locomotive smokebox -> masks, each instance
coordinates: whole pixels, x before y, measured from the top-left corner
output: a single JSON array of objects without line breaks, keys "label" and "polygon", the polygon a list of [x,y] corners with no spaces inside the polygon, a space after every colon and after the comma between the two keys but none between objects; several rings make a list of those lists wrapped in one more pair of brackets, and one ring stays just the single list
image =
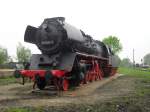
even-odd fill
[{"label": "locomotive smokebox", "polygon": [[64,30],[62,26],[64,19],[65,18],[57,17],[59,18],[45,19],[44,21],[38,28],[31,26],[27,26],[24,37],[24,41],[27,42],[34,44],[36,44],[36,46],[40,49],[43,54],[47,54],[48,55],[56,53],[60,50],[61,46],[62,40],[64,40]]}]

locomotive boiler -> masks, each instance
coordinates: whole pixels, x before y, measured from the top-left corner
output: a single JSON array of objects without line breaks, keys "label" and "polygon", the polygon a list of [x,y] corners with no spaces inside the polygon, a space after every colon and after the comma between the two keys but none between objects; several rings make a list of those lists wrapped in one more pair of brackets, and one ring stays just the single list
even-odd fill
[{"label": "locomotive boiler", "polygon": [[110,48],[102,42],[94,39],[89,35],[85,34],[84,32],[65,22],[65,17],[57,17],[45,19],[43,23],[39,27],[27,26],[24,37],[24,41],[30,43],[34,44],[38,47],[42,54],[33,54],[27,67],[23,70],[15,70],[15,77],[28,77],[34,81],[34,88],[36,84],[39,89],[43,89],[47,86],[51,85],[55,86],[58,90],[68,90],[69,87],[74,86],[78,86],[81,84],[85,84],[93,81],[100,80],[104,77],[113,76],[116,72],[118,64],[116,57],[112,52]]}]

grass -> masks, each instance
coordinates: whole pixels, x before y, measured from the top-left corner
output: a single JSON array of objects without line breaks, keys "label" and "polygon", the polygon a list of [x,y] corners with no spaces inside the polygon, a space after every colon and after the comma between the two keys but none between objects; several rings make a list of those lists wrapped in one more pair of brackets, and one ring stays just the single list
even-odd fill
[{"label": "grass", "polygon": [[16,83],[16,78],[12,76],[8,76],[6,77],[1,77],[0,80],[0,85],[6,85],[14,83]]},{"label": "grass", "polygon": [[132,77],[137,78],[137,81],[135,81],[136,85],[136,90],[135,95],[140,96],[144,96],[150,93],[150,71],[144,71],[138,68],[133,68],[135,69],[131,68],[119,68],[118,72],[122,74],[126,74],[124,75]]},{"label": "grass", "polygon": [[32,112],[28,110],[29,109],[19,108],[11,108],[6,111],[8,112]]},{"label": "grass", "polygon": [[141,78],[150,79],[150,71],[142,71],[142,70],[138,68],[133,68],[135,69],[131,68],[124,68],[120,67],[118,70],[119,73],[124,74],[130,76],[137,77]]}]

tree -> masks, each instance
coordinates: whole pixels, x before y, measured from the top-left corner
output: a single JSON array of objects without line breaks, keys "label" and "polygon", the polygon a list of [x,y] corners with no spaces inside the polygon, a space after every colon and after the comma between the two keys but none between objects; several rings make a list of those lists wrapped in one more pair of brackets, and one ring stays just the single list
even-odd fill
[{"label": "tree", "polygon": [[101,41],[103,42],[110,47],[111,47],[112,51],[114,54],[118,54],[122,49],[122,44],[121,44],[119,39],[117,37],[113,36],[110,36],[105,38]]},{"label": "tree", "polygon": [[0,64],[3,64],[8,62],[8,56],[7,49],[2,47],[0,47]]},{"label": "tree", "polygon": [[150,53],[149,53],[145,55],[143,59],[144,59],[144,64],[146,65],[150,65]]},{"label": "tree", "polygon": [[20,43],[19,43],[17,47],[17,53],[16,51],[17,55],[17,58],[18,62],[28,62],[29,61],[31,56],[31,52],[30,49],[26,48]]},{"label": "tree", "polygon": [[122,59],[122,60],[120,64],[121,67],[132,67],[132,63],[129,58],[126,58]]}]

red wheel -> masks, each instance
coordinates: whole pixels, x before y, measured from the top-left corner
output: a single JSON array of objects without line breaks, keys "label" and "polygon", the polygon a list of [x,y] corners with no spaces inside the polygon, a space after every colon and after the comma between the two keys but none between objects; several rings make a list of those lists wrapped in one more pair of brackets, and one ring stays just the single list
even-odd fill
[{"label": "red wheel", "polygon": [[69,87],[69,81],[67,79],[63,79],[62,84],[64,92],[65,91],[67,91]]},{"label": "red wheel", "polygon": [[93,79],[95,82],[97,80],[96,75],[97,74],[94,74]]},{"label": "red wheel", "polygon": [[91,73],[89,75],[89,81],[92,82],[93,80],[93,75],[95,74]]}]

